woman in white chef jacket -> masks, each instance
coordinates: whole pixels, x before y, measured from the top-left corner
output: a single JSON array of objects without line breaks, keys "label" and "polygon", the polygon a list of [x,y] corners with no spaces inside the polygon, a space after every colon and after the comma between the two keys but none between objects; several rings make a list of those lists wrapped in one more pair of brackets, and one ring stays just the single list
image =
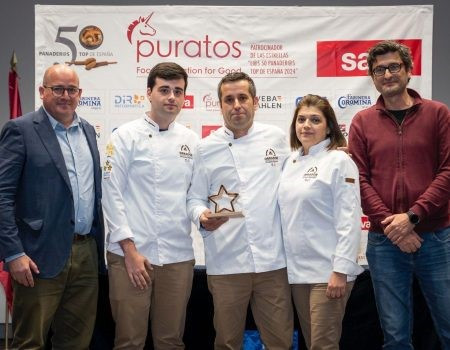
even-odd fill
[{"label": "woman in white chef jacket", "polygon": [[346,303],[357,275],[364,270],[356,262],[360,239],[360,227],[361,217],[359,184],[357,167],[346,153],[335,149],[346,145],[346,141],[339,127],[333,110],[327,99],[316,95],[306,95],[297,106],[290,128],[290,142],[293,152],[285,163],[279,188],[279,203],[282,221],[284,243],[286,252],[288,276],[296,309],[299,317],[301,329],[309,350],[339,349],[339,342]]}]

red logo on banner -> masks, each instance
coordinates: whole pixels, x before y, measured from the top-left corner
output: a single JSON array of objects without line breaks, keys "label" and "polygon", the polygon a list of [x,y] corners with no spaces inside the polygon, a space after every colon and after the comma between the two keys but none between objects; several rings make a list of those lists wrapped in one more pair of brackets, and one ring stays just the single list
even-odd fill
[{"label": "red logo on banner", "polygon": [[369,220],[367,216],[362,216],[361,219],[361,230],[369,230],[370,228],[370,224]]},{"label": "red logo on banner", "polygon": [[193,109],[194,107],[194,96],[192,95],[186,95],[185,98],[184,103],[182,108],[185,109]]},{"label": "red logo on banner", "polygon": [[[338,77],[361,76],[367,76],[367,62],[368,50],[382,40],[364,40],[360,41],[321,41],[317,42],[317,77]],[[421,75],[421,63],[422,39],[405,39],[403,40],[394,40],[407,46],[411,49],[413,60],[413,75]]]},{"label": "red logo on banner", "polygon": [[214,131],[220,128],[222,126],[218,125],[202,125],[202,138],[204,138],[208,136]]},{"label": "red logo on banner", "polygon": [[127,32],[127,36],[128,40],[132,45],[133,41],[132,40],[133,32],[137,32],[138,33],[142,36],[153,36],[156,34],[156,30],[150,23],[150,21],[154,13],[154,12],[150,13],[147,17],[142,17],[141,15],[138,19],[133,21],[128,27]]}]

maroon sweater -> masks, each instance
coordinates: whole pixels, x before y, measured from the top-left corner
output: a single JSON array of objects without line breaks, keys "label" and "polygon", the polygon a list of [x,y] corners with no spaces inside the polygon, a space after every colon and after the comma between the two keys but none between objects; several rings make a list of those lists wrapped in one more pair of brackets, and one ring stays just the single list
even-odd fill
[{"label": "maroon sweater", "polygon": [[371,224],[371,231],[383,233],[382,220],[388,216],[411,210],[419,216],[421,221],[415,228],[415,232],[422,233],[450,226],[449,206],[450,190],[450,137],[449,133],[450,115],[447,106],[439,102],[423,99],[414,90],[408,89],[409,95],[414,98],[414,104],[408,111],[400,126],[393,115],[386,110],[382,96],[380,96],[375,105],[356,114],[351,124],[349,136],[349,149],[353,159],[359,168],[362,205],[364,213],[368,216]]}]

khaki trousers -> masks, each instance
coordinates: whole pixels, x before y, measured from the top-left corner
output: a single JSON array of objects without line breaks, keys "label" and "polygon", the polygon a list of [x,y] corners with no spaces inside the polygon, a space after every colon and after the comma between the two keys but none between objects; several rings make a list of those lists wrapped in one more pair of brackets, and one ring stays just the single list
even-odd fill
[{"label": "khaki trousers", "polygon": [[48,279],[38,278],[34,275],[35,287],[26,287],[14,281],[13,288],[14,295],[12,323],[14,336],[12,345],[13,349],[44,349],[50,327],[54,333],[51,339],[53,349],[72,350],[88,349],[95,323],[98,293],[98,266],[96,242],[92,237],[82,241],[73,242],[71,254],[64,268],[56,277]]},{"label": "khaki trousers", "polygon": [[339,299],[328,299],[326,295],[327,283],[313,284],[295,284],[291,285],[293,299],[298,315],[303,336],[304,336],[306,345],[309,350],[339,350],[339,344],[342,328],[342,322],[345,312],[345,308],[352,289],[354,282],[348,282],[346,288],[346,293],[344,297]]},{"label": "khaki trousers", "polygon": [[143,290],[133,287],[130,281],[125,266],[124,257],[108,252],[107,256],[109,275],[109,292],[112,314],[116,324],[114,349],[144,349],[148,327],[149,311],[151,319],[151,327],[154,346],[155,350],[170,349],[184,349],[183,338],[186,314],[186,309],[192,287],[194,260],[160,266],[152,265],[153,270],[149,271],[151,282],[148,289]]},{"label": "khaki trousers", "polygon": [[213,296],[214,310],[214,326],[216,331],[215,350],[240,350],[242,346],[247,310],[249,301],[254,319],[266,349],[271,350],[288,350],[292,347],[293,327],[293,316],[291,296],[287,276],[286,268],[278,270],[260,273],[252,273],[221,275],[207,275],[208,287]]}]

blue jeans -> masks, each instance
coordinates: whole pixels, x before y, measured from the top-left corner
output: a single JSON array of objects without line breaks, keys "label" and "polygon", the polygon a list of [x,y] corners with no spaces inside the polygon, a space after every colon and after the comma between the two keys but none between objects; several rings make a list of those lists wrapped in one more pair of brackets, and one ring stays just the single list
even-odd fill
[{"label": "blue jeans", "polygon": [[412,300],[412,291],[413,275],[416,276],[432,317],[436,331],[440,339],[443,350],[450,350],[450,227],[449,227],[420,235],[424,240],[420,249],[414,253],[404,253],[387,238],[384,234],[369,232],[368,244],[366,254],[368,261],[375,294],[376,303],[384,336],[384,344],[383,349],[407,350],[413,350],[411,338],[413,317]]}]

